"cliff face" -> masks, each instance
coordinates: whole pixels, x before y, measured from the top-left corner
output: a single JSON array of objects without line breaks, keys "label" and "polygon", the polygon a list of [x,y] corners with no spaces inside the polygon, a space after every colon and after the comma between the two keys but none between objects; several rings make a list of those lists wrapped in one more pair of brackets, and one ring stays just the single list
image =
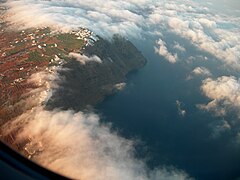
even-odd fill
[{"label": "cliff face", "polygon": [[69,70],[65,71],[61,71],[60,74],[65,80],[59,83],[60,87],[52,96],[47,105],[47,109],[59,108],[66,109],[82,110],[89,105],[94,105],[103,100],[104,97],[112,93],[116,90],[116,84],[124,82],[126,76],[130,71],[138,69],[142,67],[146,64],[146,60],[140,52],[136,48],[131,42],[119,36],[115,35],[111,41],[111,42],[101,39],[94,44],[94,46],[89,46],[84,49],[82,53],[90,57],[94,55],[98,56],[102,61],[103,63],[89,62],[84,65],[72,59],[65,64],[64,67]]}]

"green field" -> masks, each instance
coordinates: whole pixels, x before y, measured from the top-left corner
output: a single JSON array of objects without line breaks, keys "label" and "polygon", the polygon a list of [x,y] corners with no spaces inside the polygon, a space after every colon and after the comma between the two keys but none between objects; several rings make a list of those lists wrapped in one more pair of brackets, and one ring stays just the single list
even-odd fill
[{"label": "green field", "polygon": [[33,51],[29,52],[29,57],[27,61],[42,61],[47,59],[43,57],[42,57],[40,52],[36,51]]},{"label": "green field", "polygon": [[51,47],[51,45],[49,45],[44,49],[47,50],[43,53],[48,56],[52,56],[60,54],[65,54],[65,52],[59,48],[55,47]]},{"label": "green field", "polygon": [[57,35],[57,39],[60,40],[61,43],[59,44],[64,47],[64,49],[68,50],[71,49],[81,49],[84,44],[84,41],[76,38],[77,37],[73,34],[66,33],[62,34]]}]

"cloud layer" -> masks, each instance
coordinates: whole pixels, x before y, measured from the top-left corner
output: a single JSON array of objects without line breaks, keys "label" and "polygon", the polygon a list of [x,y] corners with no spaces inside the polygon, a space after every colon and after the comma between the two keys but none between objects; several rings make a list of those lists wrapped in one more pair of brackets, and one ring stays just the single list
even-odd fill
[{"label": "cloud layer", "polygon": [[[204,80],[201,87],[202,93],[210,99],[210,101],[206,104],[200,104],[196,106],[201,109],[206,111],[213,112],[216,116],[220,117],[224,118],[223,119],[217,122],[213,122],[213,137],[217,137],[226,132],[227,132],[231,131],[231,135],[234,136],[235,142],[239,141],[238,140],[238,135],[240,131],[240,80],[233,76],[221,76],[216,79],[208,78]],[[232,115],[234,117],[232,118],[231,118]],[[231,113],[230,117],[227,115],[230,115]]]},{"label": "cloud layer", "polygon": [[[166,35],[172,34],[186,40],[196,48],[216,58],[225,65],[226,69],[233,69],[238,71],[240,67],[240,38],[239,34],[240,18],[223,14],[212,14],[210,7],[192,0],[163,1],[143,0],[123,0],[119,1],[107,0],[92,1],[56,0],[47,1],[27,0],[18,1],[10,0],[6,3],[9,9],[6,16],[8,21],[16,27],[22,28],[50,26],[57,30],[66,31],[79,27],[87,27],[99,35],[109,39],[115,33],[136,38],[140,38],[146,34],[154,35],[155,41],[154,49],[156,53],[162,56],[172,64],[183,61],[181,54],[189,52],[180,42],[176,41],[170,43]],[[100,124],[98,116],[92,113],[86,114],[79,112],[54,110],[50,112],[43,109],[41,105],[48,101],[50,89],[39,89],[37,97],[41,97],[39,107],[30,111],[18,118],[16,122],[34,119],[31,123],[27,121],[26,126],[18,138],[27,138],[28,136],[41,142],[41,146],[35,141],[27,145],[28,149],[41,148],[46,149],[33,158],[52,169],[72,177],[92,178],[94,174],[98,174],[101,179],[156,179],[160,177],[172,179],[183,179],[188,176],[184,173],[161,169],[153,171],[149,171],[143,162],[134,158],[134,143],[119,136],[111,131],[109,126]],[[239,80],[232,76],[223,76],[216,79],[208,78],[204,80],[201,89],[204,95],[210,99],[210,103],[198,105],[199,108],[213,112],[220,116],[224,116],[232,109],[240,109]],[[89,57],[71,53],[70,56],[76,58],[80,63],[85,64],[91,61],[102,63],[97,56]],[[211,76],[211,72],[201,66],[193,69],[191,75]],[[232,128],[228,120],[223,120],[217,127],[216,134]],[[79,174],[78,166],[85,171]],[[69,168],[63,168],[62,163],[67,164]],[[178,102],[179,112],[183,112]],[[63,151],[59,151],[59,147],[63,147]],[[45,77],[40,75],[37,80]],[[76,143],[81,148],[76,147]]]},{"label": "cloud layer", "polygon": [[213,14],[209,8],[201,4],[194,1],[184,1],[184,3],[181,1],[169,1],[167,2],[159,1],[156,6],[153,7],[148,20],[152,27],[157,28],[155,32],[169,32],[179,36],[187,40],[199,49],[210,54],[214,56],[220,60],[229,67],[236,69],[240,69],[240,61],[239,57],[240,53],[239,36],[240,19],[239,18],[228,16],[226,19],[226,16],[222,14]]},{"label": "cloud layer", "polygon": [[75,1],[71,0],[65,1],[59,1],[55,0],[49,1],[45,1],[25,0],[23,1],[8,1],[7,5],[11,8],[8,12],[9,16],[8,20],[14,24],[20,25],[24,28],[25,27],[52,26],[51,27],[63,30],[68,30],[72,28],[81,27],[86,27],[97,33],[99,35],[106,37],[111,37],[112,34],[119,33],[125,35],[139,36],[141,31],[141,25],[144,20],[143,14],[137,13],[142,9],[140,8],[148,3],[148,0],[140,1],[111,1],[113,0],[106,1],[102,0],[98,1],[91,1],[87,0],[83,1]]},{"label": "cloud layer", "polygon": [[215,112],[219,115],[225,115],[229,108],[231,111],[232,107],[237,107],[240,111],[240,85],[239,80],[238,80],[233,76],[224,76],[220,77],[215,80],[211,78],[208,78],[204,80],[202,85],[201,88],[202,92],[211,100],[207,105],[202,105],[201,107],[207,110],[211,110]]},{"label": "cloud layer", "polygon": [[134,140],[129,140],[122,137],[112,130],[110,124],[103,124],[99,122],[99,116],[91,112],[86,113],[80,112],[75,112],[71,110],[63,111],[57,109],[50,111],[44,109],[46,103],[51,95],[51,91],[58,87],[57,84],[59,78],[57,73],[53,74],[43,72],[33,75],[30,81],[38,85],[39,88],[30,92],[32,98],[26,99],[26,104],[31,104],[35,106],[14,120],[7,123],[1,128],[1,136],[5,136],[13,132],[17,132],[15,142],[23,145],[23,152],[30,158],[43,166],[68,177],[75,179],[95,179],[99,180],[112,179],[116,180],[125,179],[143,179],[141,180],[150,179],[190,179],[188,175],[184,172],[173,168],[169,169],[163,166],[152,170],[148,168],[143,160],[135,158]]},{"label": "cloud layer", "polygon": [[[185,1],[157,1],[149,0],[133,1],[135,0],[128,1],[124,0],[118,1],[109,0],[91,1],[87,0],[83,1],[75,1],[71,0],[65,1],[56,1],[58,0],[47,1],[25,0],[21,1],[9,0],[7,4],[10,8],[7,14],[7,18],[9,22],[23,28],[29,27],[46,26],[50,26],[56,29],[60,29],[64,31],[81,26],[89,28],[97,34],[106,37],[111,37],[113,34],[118,33],[124,36],[129,36],[137,38],[141,37],[145,34],[154,34],[159,35],[159,31],[163,35],[167,33],[172,33],[187,40],[199,49],[214,56],[229,67],[236,69],[240,69],[240,44],[239,46],[240,39],[239,35],[240,21],[240,17],[228,16],[220,13],[216,14],[212,14],[213,7],[208,3],[184,0]],[[168,61],[172,63],[176,62],[179,58],[178,54],[185,52],[186,49],[177,42],[173,43],[173,48],[169,49],[167,40],[160,36],[156,42],[157,53],[164,56]]]},{"label": "cloud layer", "polygon": [[164,168],[151,171],[147,168],[143,161],[134,158],[134,142],[121,137],[115,133],[111,131],[109,125],[103,125],[99,123],[99,117],[93,113],[85,114],[81,112],[65,111],[46,111],[40,108],[37,108],[32,111],[24,114],[17,119],[14,124],[24,123],[25,125],[23,131],[17,136],[18,140],[28,139],[32,140],[24,148],[29,152],[33,152],[32,159],[45,167],[74,179],[96,179],[100,180],[109,179],[113,179],[117,180],[124,179],[157,179],[161,178],[166,179],[187,179],[187,174],[177,170],[167,170]]}]

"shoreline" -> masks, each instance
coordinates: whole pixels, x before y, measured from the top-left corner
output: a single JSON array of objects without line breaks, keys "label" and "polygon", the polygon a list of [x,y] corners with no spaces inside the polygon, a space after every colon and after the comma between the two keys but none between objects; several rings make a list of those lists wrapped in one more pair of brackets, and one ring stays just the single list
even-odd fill
[{"label": "shoreline", "polygon": [[[84,46],[79,53],[78,45],[73,45],[74,40],[70,37],[74,37],[68,34],[64,34],[65,39],[61,39],[64,35],[53,35],[44,28],[26,31],[21,31],[19,35],[15,36],[7,36],[13,39],[15,44],[21,41],[21,35],[26,42],[20,45],[20,49],[31,46],[30,42],[34,41],[37,45],[22,54],[18,51],[5,56],[1,65],[12,70],[16,65],[19,69],[16,74],[17,78],[22,80],[12,85],[18,87],[13,91],[17,94],[6,100],[10,102],[11,112],[7,106],[1,112],[1,129],[0,140],[7,144],[25,156],[31,158],[34,154],[42,153],[36,149],[31,149],[32,140],[30,136],[26,139],[17,139],[18,135],[23,131],[25,125],[29,124],[32,119],[21,119],[25,113],[36,113],[37,109],[39,108],[45,111],[57,110],[73,110],[76,112],[83,112],[100,103],[108,96],[112,95],[123,88],[128,74],[133,71],[141,68],[145,65],[147,61],[143,56],[131,42],[122,37],[117,35],[113,37],[112,41],[105,40],[99,37],[99,40],[95,41],[93,45]],[[57,49],[59,54],[50,54],[44,55],[42,60],[29,61],[29,52],[36,51],[45,54],[48,46],[56,51]],[[72,57],[68,56],[68,52],[78,52],[77,57]],[[41,39],[37,38],[43,34],[38,31],[47,31],[47,35]],[[5,84],[7,85],[11,77],[4,75]],[[66,47],[60,42],[70,44],[77,49]],[[34,71],[29,72],[27,66],[31,67],[34,66]],[[12,52],[16,46],[11,45],[12,40],[9,43]],[[11,62],[13,66],[6,66],[5,62]],[[4,113],[11,118],[4,119]],[[52,46],[48,41],[56,43]],[[25,37],[30,33],[29,40]],[[21,85],[27,88],[17,88]],[[15,98],[15,101],[11,102],[11,98]],[[36,30],[36,34],[30,32]],[[22,67],[18,67],[20,62]],[[29,77],[33,78],[29,81]],[[5,86],[1,86],[3,90]],[[3,31],[2,35],[6,34]],[[42,67],[39,64],[43,63]],[[16,78],[14,75],[12,79]]]}]

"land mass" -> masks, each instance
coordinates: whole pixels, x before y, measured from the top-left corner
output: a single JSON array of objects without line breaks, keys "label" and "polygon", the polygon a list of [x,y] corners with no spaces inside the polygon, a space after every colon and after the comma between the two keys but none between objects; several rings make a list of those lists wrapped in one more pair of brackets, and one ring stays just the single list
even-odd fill
[{"label": "land mass", "polygon": [[[9,120],[21,114],[24,110],[20,101],[24,99],[24,94],[37,87],[35,84],[28,83],[28,78],[33,74],[45,70],[51,71],[50,68],[61,65],[63,69],[67,69],[67,71],[59,71],[60,76],[65,78],[59,82],[59,86],[47,104],[46,108],[51,109],[58,108],[67,109],[82,110],[89,106],[93,106],[102,101],[105,96],[111,94],[124,87],[124,83],[126,76],[130,71],[138,69],[145,65],[146,60],[141,53],[131,42],[120,36],[116,35],[109,41],[95,35],[90,31],[83,28],[69,33],[51,32],[50,28],[45,27],[43,28],[30,29],[17,32],[6,28],[2,28],[0,34],[1,43],[0,44],[0,57],[1,55],[0,65],[0,124],[3,124]],[[101,64],[94,61],[82,64],[74,57],[69,56],[70,53],[74,53],[80,56],[92,57],[95,56],[101,60]]]},{"label": "land mass", "polygon": [[65,71],[61,71],[60,75],[64,77],[64,81],[60,81],[60,86],[55,92],[50,100],[48,101],[47,108],[51,109],[58,108],[66,109],[83,110],[89,106],[93,106],[102,101],[105,96],[113,93],[123,88],[125,84],[126,75],[131,71],[136,70],[144,66],[146,62],[146,60],[141,53],[132,43],[119,35],[115,35],[110,41],[105,40],[101,38],[92,46],[88,46],[80,52],[89,57],[93,56],[97,56],[101,59],[101,63],[89,62],[83,65],[74,59],[72,59],[62,66],[69,70]]},{"label": "land mass", "polygon": [[81,28],[67,33],[59,32],[53,32],[49,27],[40,28],[36,28],[19,31],[10,29],[3,22],[0,27],[0,123],[0,140],[8,144],[16,150],[29,157],[35,154],[24,148],[32,139],[25,139],[20,142],[16,142],[16,137],[23,127],[22,125],[16,126],[13,130],[9,131],[5,128],[16,118],[27,110],[31,110],[35,106],[27,104],[26,98],[31,101],[37,97],[30,93],[37,89],[41,89],[39,84],[29,81],[32,75],[41,72],[49,73],[50,76],[55,66],[58,74],[61,80],[57,82],[58,86],[53,92],[51,97],[43,107],[49,111],[56,108],[65,110],[70,109],[77,111],[83,111],[96,104],[102,101],[104,97],[122,89],[125,85],[126,75],[131,71],[136,70],[142,67],[147,63],[144,57],[130,41],[118,35],[113,36],[112,40],[106,40],[96,35],[87,29]]},{"label": "land mass", "polygon": [[22,113],[24,110],[19,102],[25,98],[24,95],[35,88],[37,88],[36,84],[27,82],[32,75],[38,72],[45,71],[51,72],[50,68],[60,66],[66,61],[70,60],[69,55],[70,52],[74,52],[78,53],[88,42],[91,35],[90,31],[82,28],[77,31],[73,31],[69,33],[52,32],[48,27],[24,30],[22,31],[16,31],[11,29],[3,23],[0,27],[0,125]]}]

